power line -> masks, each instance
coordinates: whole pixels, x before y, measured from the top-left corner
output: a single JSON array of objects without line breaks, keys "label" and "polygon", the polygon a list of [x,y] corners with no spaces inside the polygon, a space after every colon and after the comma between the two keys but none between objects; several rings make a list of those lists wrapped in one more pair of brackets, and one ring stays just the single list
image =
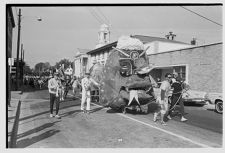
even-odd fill
[{"label": "power line", "polygon": [[103,23],[102,20],[91,7],[90,9],[88,9],[92,16],[101,24]]},{"label": "power line", "polygon": [[104,23],[104,18],[103,20],[101,16],[99,16],[99,15],[95,9],[93,8],[91,8],[92,12],[96,15],[94,16],[97,16],[101,22],[102,23]]},{"label": "power line", "polygon": [[184,9],[197,15],[203,18],[216,24],[222,26],[222,25],[212,20],[201,15],[191,10],[186,8],[187,7],[179,6]]},{"label": "power line", "polygon": [[110,24],[110,21],[108,19],[103,13],[100,9],[101,8],[96,7],[96,9],[103,17],[108,24]]}]

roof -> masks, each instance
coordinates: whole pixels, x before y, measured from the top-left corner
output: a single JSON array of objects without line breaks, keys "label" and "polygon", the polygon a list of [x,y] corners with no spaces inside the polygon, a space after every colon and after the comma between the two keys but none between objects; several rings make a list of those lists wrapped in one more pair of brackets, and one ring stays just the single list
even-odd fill
[{"label": "roof", "polygon": [[81,53],[86,53],[90,51],[90,49],[85,49],[77,48],[80,54]]},{"label": "roof", "polygon": [[172,50],[164,52],[155,53],[147,55],[149,56],[157,54],[161,54],[166,53],[178,51],[183,51],[192,49],[204,47],[216,45],[223,44],[223,42],[219,42],[215,43],[211,43],[197,46],[193,46],[179,49]]},{"label": "roof", "polygon": [[[186,43],[173,40],[165,39],[167,38],[154,37],[150,36],[136,35],[131,35],[131,37],[139,39],[141,41],[145,44],[150,42],[157,41],[165,42],[176,43],[188,45],[192,45],[187,43]],[[92,54],[100,51],[103,50],[114,47],[116,47],[117,43],[117,41],[113,42],[109,44],[103,46],[93,50],[91,50],[88,52],[86,53],[88,54]]]},{"label": "roof", "polygon": [[92,50],[86,53],[88,54],[92,54],[100,51],[103,50],[114,47],[116,47],[117,43],[117,41],[113,42],[109,44],[103,46],[99,48]]},{"label": "roof", "polygon": [[131,35],[131,37],[136,38],[142,41],[144,44],[147,43],[155,41],[168,42],[172,43],[176,43],[190,45],[190,44],[178,41],[168,39],[164,38],[156,37],[149,36],[137,35]]},{"label": "roof", "polygon": [[76,48],[78,49],[78,53],[77,51],[75,57],[77,57],[83,54],[88,54],[86,53],[90,51],[90,49],[86,49]]}]

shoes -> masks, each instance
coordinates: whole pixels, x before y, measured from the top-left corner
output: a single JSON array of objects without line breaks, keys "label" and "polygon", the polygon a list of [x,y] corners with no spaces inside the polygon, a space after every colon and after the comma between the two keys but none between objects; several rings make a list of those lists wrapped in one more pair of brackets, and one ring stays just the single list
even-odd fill
[{"label": "shoes", "polygon": [[158,114],[154,113],[153,121],[156,122],[157,120],[157,115]]},{"label": "shoes", "polygon": [[187,119],[183,117],[181,118],[181,122],[184,122],[188,120],[189,119]]},{"label": "shoes", "polygon": [[167,117],[170,121],[172,119],[170,115],[167,116]]},{"label": "shoes", "polygon": [[163,121],[161,121],[161,125],[166,126],[167,124]]},{"label": "shoes", "polygon": [[61,119],[61,117],[57,114],[55,117],[58,119]]},{"label": "shoes", "polygon": [[53,114],[50,114],[50,118],[54,117]]}]

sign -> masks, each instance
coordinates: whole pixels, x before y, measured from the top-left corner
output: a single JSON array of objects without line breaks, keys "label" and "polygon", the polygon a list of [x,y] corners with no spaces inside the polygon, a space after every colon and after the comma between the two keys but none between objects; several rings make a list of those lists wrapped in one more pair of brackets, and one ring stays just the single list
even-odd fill
[{"label": "sign", "polygon": [[14,64],[14,58],[8,58],[8,64],[9,66],[13,66]]},{"label": "sign", "polygon": [[16,67],[10,67],[10,73],[12,74],[16,74]]}]

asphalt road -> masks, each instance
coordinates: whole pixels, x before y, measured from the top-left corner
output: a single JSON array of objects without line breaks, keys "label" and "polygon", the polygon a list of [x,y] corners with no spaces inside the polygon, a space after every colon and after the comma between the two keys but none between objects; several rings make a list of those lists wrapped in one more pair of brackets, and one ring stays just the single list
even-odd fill
[{"label": "asphalt road", "polygon": [[21,105],[21,111],[17,141],[17,148],[24,148],[28,147],[35,148],[188,148],[211,147],[221,147],[222,143],[222,115],[206,110],[202,107],[192,106],[186,106],[185,108],[187,115],[188,121],[184,123],[179,121],[179,117],[174,117],[173,119],[168,121],[168,126],[163,126],[159,123],[152,122],[153,114],[144,115],[142,114],[121,114],[95,104],[91,106],[93,110],[90,115],[80,112],[80,99],[74,100],[70,97],[65,101],[60,103],[60,114],[63,119],[49,118],[49,96],[47,90],[35,91],[24,93],[27,94],[26,98]]}]

